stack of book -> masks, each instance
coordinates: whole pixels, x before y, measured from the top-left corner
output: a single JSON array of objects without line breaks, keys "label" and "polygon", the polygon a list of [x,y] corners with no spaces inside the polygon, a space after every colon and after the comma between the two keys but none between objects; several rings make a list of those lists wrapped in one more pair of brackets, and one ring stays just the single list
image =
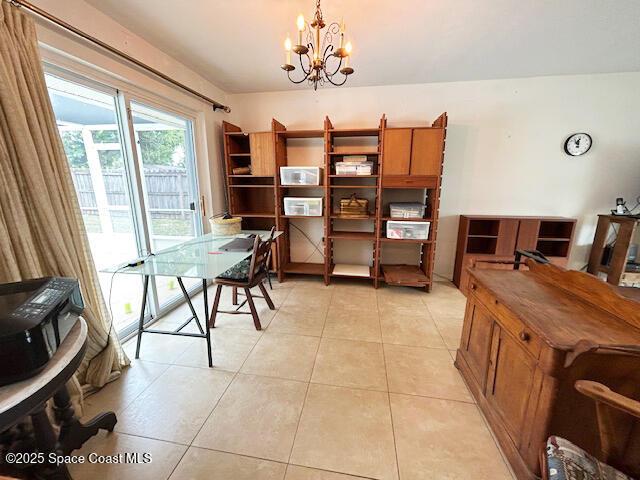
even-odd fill
[{"label": "stack of book", "polygon": [[373,162],[367,160],[367,155],[344,155],[343,161],[335,163],[336,175],[372,175],[373,169]]}]

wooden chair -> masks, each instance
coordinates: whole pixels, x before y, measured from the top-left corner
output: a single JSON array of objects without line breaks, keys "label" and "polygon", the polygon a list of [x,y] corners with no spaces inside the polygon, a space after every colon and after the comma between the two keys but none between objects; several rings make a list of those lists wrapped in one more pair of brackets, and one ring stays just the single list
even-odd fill
[{"label": "wooden chair", "polygon": [[[271,310],[276,309],[263,283],[267,277],[269,267],[268,263],[275,230],[275,226],[271,231],[270,237],[266,241],[262,241],[260,237],[256,236],[251,257],[244,260],[228,270],[215,279],[217,287],[209,325],[210,328],[214,328],[217,313],[238,314],[248,314],[252,315],[256,330],[261,330],[261,323],[254,302],[254,298],[263,298]],[[235,310],[218,310],[223,285],[233,287],[233,304],[237,304],[238,288],[242,289],[246,298]],[[252,295],[251,288],[259,286],[262,295]],[[240,309],[245,303],[249,303],[249,311],[241,311]]]},{"label": "wooden chair", "polygon": [[600,441],[600,450],[598,458],[593,457],[577,446],[560,437],[553,436],[549,438],[541,454],[541,468],[543,480],[572,480],[576,479],[595,480],[625,480],[640,475],[640,468],[638,461],[639,446],[637,431],[640,427],[637,419],[640,419],[640,402],[617,393],[600,383],[584,380],[580,380],[575,383],[576,390],[595,401]]}]

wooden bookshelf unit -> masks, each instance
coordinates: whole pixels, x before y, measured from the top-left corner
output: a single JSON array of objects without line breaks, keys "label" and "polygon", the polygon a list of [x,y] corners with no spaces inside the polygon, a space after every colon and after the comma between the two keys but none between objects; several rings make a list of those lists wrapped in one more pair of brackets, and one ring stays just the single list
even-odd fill
[{"label": "wooden bookshelf unit", "polygon": [[[382,116],[377,127],[357,128],[336,128],[327,116],[322,129],[289,130],[274,118],[270,132],[244,133],[236,126],[223,121],[226,174],[230,213],[244,217],[243,228],[269,228],[274,225],[285,233],[277,240],[278,278],[283,282],[288,274],[322,275],[326,285],[335,277],[344,276],[368,280],[377,288],[381,282],[431,290],[447,119],[445,112],[430,127],[388,128],[386,116]],[[291,230],[301,218],[306,222],[322,222],[314,226],[323,231],[323,263],[292,262],[291,247]],[[322,167],[321,185],[282,185],[279,168],[287,166]],[[386,238],[387,221],[398,221],[430,222],[429,237],[425,240]],[[323,216],[284,215],[284,197],[323,197]],[[337,175],[335,165],[349,155],[365,156],[373,164],[371,175]],[[289,148],[301,148],[298,142],[305,139],[323,139],[323,155],[299,165],[288,153]],[[389,213],[389,203],[405,201],[426,203],[426,213],[422,219],[392,218]],[[355,218],[339,214],[340,199],[348,198],[353,194],[369,200],[369,212],[361,217]],[[366,257],[371,250],[369,262],[361,264],[351,276],[349,268],[335,269],[337,263],[344,268],[345,248],[357,248]],[[240,175],[233,173],[233,168],[244,168],[250,171]],[[404,261],[397,265],[398,254]]]},{"label": "wooden bookshelf unit", "polygon": [[[560,217],[531,217],[468,215],[461,215],[460,219],[453,281],[463,293],[467,294],[468,275],[466,269],[479,262],[502,261],[506,262],[515,260],[515,250],[537,250],[549,258],[552,263],[561,266],[566,266],[573,241],[576,219]],[[482,268],[512,269],[513,265],[496,263],[482,263]]]}]

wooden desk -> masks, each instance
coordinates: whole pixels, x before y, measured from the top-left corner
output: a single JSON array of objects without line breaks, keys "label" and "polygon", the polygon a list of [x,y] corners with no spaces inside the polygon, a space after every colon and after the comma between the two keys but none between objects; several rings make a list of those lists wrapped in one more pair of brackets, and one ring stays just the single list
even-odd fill
[{"label": "wooden desk", "polygon": [[496,436],[518,478],[531,480],[539,475],[538,455],[543,444],[550,434],[559,435],[581,446],[592,454],[598,450],[598,436],[593,403],[574,390],[574,380],[583,379],[598,381],[632,398],[640,398],[640,358],[621,354],[615,349],[622,345],[628,346],[627,350],[640,354],[640,303],[619,295],[615,288],[585,273],[564,270],[555,266],[529,263],[530,271],[469,270],[469,292],[460,347],[457,353],[456,363]]}]

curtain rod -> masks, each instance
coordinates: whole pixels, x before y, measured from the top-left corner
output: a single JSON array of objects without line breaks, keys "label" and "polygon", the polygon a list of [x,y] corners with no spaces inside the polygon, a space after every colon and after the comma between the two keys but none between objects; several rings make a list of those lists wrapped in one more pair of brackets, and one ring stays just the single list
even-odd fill
[{"label": "curtain rod", "polygon": [[80,30],[72,25],[25,0],[7,0],[11,3],[23,8],[40,17],[59,26],[88,41],[95,44],[111,53],[124,59],[172,84],[205,101],[211,104],[214,111],[220,109],[228,113],[231,111],[230,107],[222,104],[199,92],[183,84],[154,68],[142,62],[122,51],[117,49],[94,37]]}]

